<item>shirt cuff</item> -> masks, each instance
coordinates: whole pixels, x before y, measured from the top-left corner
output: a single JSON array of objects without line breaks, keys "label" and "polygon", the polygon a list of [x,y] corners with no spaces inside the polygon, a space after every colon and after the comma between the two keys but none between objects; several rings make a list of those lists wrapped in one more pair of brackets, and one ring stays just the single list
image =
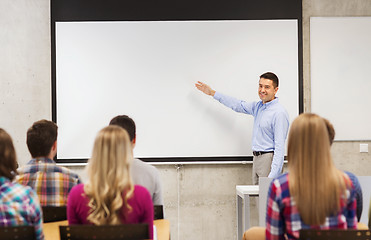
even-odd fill
[{"label": "shirt cuff", "polygon": [[220,93],[219,95],[219,92],[216,91],[213,97],[214,99],[219,101],[222,97]]}]

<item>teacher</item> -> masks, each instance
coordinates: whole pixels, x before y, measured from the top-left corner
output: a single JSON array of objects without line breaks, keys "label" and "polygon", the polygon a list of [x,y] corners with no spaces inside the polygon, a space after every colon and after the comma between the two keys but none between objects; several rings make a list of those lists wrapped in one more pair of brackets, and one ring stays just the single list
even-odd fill
[{"label": "teacher", "polygon": [[254,116],[254,122],[252,139],[253,161],[253,169],[252,174],[253,184],[257,185],[259,182],[259,177],[267,177],[274,178],[280,175],[283,166],[285,147],[285,141],[287,136],[289,125],[289,119],[288,114],[284,107],[280,104],[277,97],[275,96],[278,90],[279,81],[277,76],[271,72],[266,72],[260,76],[258,94],[261,101],[255,102],[248,102],[231,97],[215,91],[211,87],[204,83],[199,81],[195,84],[196,88],[206,94],[212,96],[221,103],[226,106],[237,112],[248,114]]}]

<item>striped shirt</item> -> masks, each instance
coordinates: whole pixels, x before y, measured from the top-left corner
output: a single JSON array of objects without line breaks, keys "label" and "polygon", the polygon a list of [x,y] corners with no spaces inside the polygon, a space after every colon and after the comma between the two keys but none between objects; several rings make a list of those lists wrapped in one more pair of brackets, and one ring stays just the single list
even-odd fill
[{"label": "striped shirt", "polygon": [[35,227],[35,231],[37,239],[40,240],[45,239],[42,231],[42,225],[43,221],[41,208],[36,193],[29,187],[24,186],[20,184],[11,182],[8,178],[0,177],[0,226],[19,226],[32,225]]},{"label": "striped shirt", "polygon": [[67,199],[69,191],[77,184],[81,183],[79,176],[68,169],[64,167],[58,166],[56,164],[53,160],[46,158],[38,158],[30,160],[25,166],[18,169],[18,175],[15,181],[21,184],[29,186],[33,188],[36,192],[39,198],[41,206],[62,206],[67,205]]},{"label": "striped shirt", "polygon": [[288,173],[285,173],[272,181],[268,194],[268,200],[266,218],[266,240],[291,239],[299,239],[299,233],[300,229],[307,229],[311,228],[320,229],[355,229],[357,225],[355,189],[353,187],[346,190],[346,197],[342,198],[340,202],[340,211],[335,215],[326,217],[325,224],[318,226],[310,226],[305,224],[302,220],[292,196],[290,195],[289,186],[289,180]]}]

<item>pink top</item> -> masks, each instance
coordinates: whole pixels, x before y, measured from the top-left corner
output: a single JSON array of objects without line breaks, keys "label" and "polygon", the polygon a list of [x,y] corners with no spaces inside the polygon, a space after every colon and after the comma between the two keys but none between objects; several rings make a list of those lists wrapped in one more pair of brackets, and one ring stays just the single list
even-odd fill
[{"label": "pink top", "polygon": [[[152,200],[150,195],[148,191],[143,187],[139,185],[135,185],[132,197],[127,201],[133,210],[127,213],[127,217],[125,220],[124,215],[126,209],[122,208],[122,213],[121,217],[122,223],[134,224],[137,223],[148,223],[150,236],[151,240],[153,237],[153,228],[154,210]],[[88,206],[89,199],[84,193],[84,184],[79,184],[72,188],[70,192],[68,197],[67,208],[67,217],[69,225],[80,224],[91,224],[87,219],[88,213],[90,209]]]}]

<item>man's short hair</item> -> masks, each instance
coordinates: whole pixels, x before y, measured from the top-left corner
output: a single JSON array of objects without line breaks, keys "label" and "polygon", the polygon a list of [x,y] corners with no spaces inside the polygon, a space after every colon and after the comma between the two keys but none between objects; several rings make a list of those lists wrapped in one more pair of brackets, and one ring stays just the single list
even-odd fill
[{"label": "man's short hair", "polygon": [[329,120],[325,118],[323,118],[324,122],[325,122],[326,128],[327,128],[329,137],[330,144],[331,146],[334,140],[335,134],[335,130],[333,126]]},{"label": "man's short hair", "polygon": [[274,88],[277,88],[279,85],[279,81],[278,77],[273,73],[271,72],[267,72],[263,74],[259,77],[261,78],[268,79],[273,81]]},{"label": "man's short hair", "polygon": [[115,117],[110,121],[109,125],[116,125],[121,127],[127,131],[129,135],[130,139],[130,141],[133,141],[135,139],[136,135],[136,126],[134,120],[129,117],[130,116],[124,115],[119,115]]},{"label": "man's short hair", "polygon": [[27,131],[27,145],[32,157],[34,158],[39,157],[43,157],[48,156],[54,143],[57,139],[58,129],[57,125],[54,122],[43,119],[34,123]]}]

